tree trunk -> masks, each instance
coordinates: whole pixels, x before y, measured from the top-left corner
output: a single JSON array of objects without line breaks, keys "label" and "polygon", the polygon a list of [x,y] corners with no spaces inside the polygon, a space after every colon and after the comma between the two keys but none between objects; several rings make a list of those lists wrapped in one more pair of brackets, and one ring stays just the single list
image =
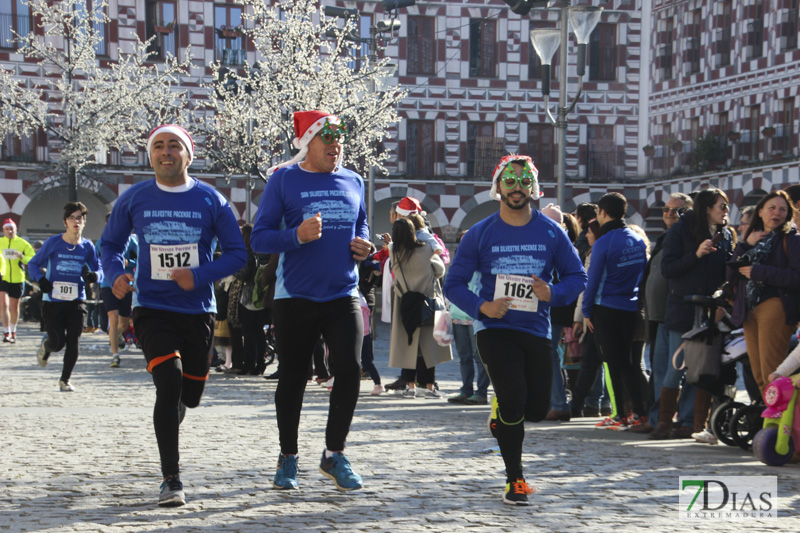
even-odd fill
[{"label": "tree trunk", "polygon": [[68,202],[77,202],[78,200],[77,173],[74,167],[70,167],[68,170],[68,181],[67,185],[68,189]]}]

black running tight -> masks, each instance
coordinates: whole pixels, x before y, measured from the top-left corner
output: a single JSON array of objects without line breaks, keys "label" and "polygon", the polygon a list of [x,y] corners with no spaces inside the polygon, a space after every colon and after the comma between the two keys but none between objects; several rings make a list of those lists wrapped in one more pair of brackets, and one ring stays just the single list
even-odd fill
[{"label": "black running tight", "polygon": [[87,313],[85,303],[81,299],[68,302],[43,302],[42,312],[45,331],[48,335],[45,347],[48,352],[56,352],[64,349],[63,367],[60,380],[65,382],[69,381],[79,355],[79,339],[82,333]]},{"label": "black running tight", "polygon": [[360,362],[363,339],[363,320],[358,298],[346,297],[327,302],[317,302],[296,298],[274,300],[273,309],[277,351],[280,355],[280,372],[275,397],[281,452],[285,454],[298,454],[298,429],[309,366],[316,342],[321,333],[328,348],[328,361],[331,373],[335,378],[330,398],[326,436],[326,447],[332,451],[343,451],[360,390]]},{"label": "black running tight", "polygon": [[478,350],[494,388],[498,403],[499,419],[496,428],[496,437],[506,468],[507,481],[511,482],[522,476],[521,458],[524,435],[524,420],[541,421],[549,411],[552,375],[551,340],[508,329],[486,329],[477,333],[476,337]]},{"label": "black running tight", "polygon": [[158,445],[163,477],[179,474],[179,426],[185,414],[186,407],[194,408],[199,405],[206,381],[191,379],[183,377],[183,366],[180,358],[174,357],[156,366],[152,370],[153,381],[156,387],[156,398],[153,414],[154,427]]}]

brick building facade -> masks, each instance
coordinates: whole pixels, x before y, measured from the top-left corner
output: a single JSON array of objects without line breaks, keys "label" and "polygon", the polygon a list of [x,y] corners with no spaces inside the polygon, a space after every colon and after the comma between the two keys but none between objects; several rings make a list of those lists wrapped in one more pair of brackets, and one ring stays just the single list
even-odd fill
[{"label": "brick building facade", "polygon": [[[601,5],[605,10],[590,42],[582,96],[569,118],[566,155],[566,210],[615,189],[630,198],[632,220],[658,232],[661,206],[670,192],[714,185],[727,190],[734,201],[751,203],[760,192],[798,181],[798,96],[800,56],[797,46],[797,0],[573,0],[573,5]],[[385,55],[395,59],[397,83],[409,88],[409,95],[398,107],[403,119],[383,146],[389,153],[388,176],[376,178],[376,231],[382,231],[384,213],[391,201],[409,193],[421,197],[434,225],[448,239],[497,208],[488,197],[489,176],[499,157],[509,152],[530,153],[540,169],[545,201],[555,199],[556,132],[547,119],[540,87],[541,66],[528,38],[530,29],[557,27],[558,9],[535,9],[527,16],[514,15],[502,0],[454,0],[449,2],[417,0],[416,5],[399,10],[400,32],[386,42]],[[208,64],[217,59],[231,68],[257,59],[244,37],[224,36],[222,28],[241,24],[241,6],[230,1],[168,0],[110,0],[103,46],[109,61],[128,48],[131,30],[144,39],[154,35],[156,54],[183,54],[190,44],[196,61],[192,72],[182,81],[191,98],[200,96],[199,82],[211,73]],[[0,212],[19,221],[23,234],[60,230],[60,220],[41,223],[61,196],[62,179],[40,173],[38,163],[55,155],[54,145],[41,133],[29,139],[5,139],[0,154]],[[109,154],[105,164],[81,177],[81,201],[86,195],[98,210],[108,209],[128,185],[151,176],[143,154]],[[20,0],[0,0],[0,65],[30,83],[42,74],[37,66],[23,61],[6,43],[6,26],[31,30]],[[217,186],[232,202],[239,218],[246,212],[244,187],[203,171],[203,161],[196,161],[191,173]],[[380,1],[322,1],[326,4],[359,8],[361,36],[369,36],[369,26],[387,18]],[[573,36],[568,55],[568,92],[571,101],[577,85]],[[560,89],[557,58],[552,71],[551,111]],[[258,189],[253,193],[253,212],[261,195]],[[643,146],[653,146],[652,155],[644,155]]]}]

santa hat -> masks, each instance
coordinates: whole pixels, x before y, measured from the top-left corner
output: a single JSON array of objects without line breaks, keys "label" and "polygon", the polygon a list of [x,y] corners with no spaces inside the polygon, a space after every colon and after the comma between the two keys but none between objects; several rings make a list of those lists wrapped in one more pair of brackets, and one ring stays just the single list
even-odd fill
[{"label": "santa hat", "polygon": [[17,227],[15,222],[10,218],[6,218],[3,224],[3,228],[10,227],[15,228]]},{"label": "santa hat", "polygon": [[[316,134],[322,130],[326,122],[332,125],[340,125],[341,121],[339,117],[319,110],[293,112],[293,117],[295,137],[292,142],[293,146],[300,150],[297,154],[289,160],[269,168],[266,175],[271,175],[276,169],[287,167],[300,162],[304,160],[308,150],[308,146]],[[343,150],[340,150],[340,155],[336,166],[340,166],[343,155]]]},{"label": "santa hat", "polygon": [[414,213],[422,215],[427,214],[422,209],[420,202],[416,199],[412,197],[405,197],[400,200],[395,210],[400,216],[407,216]]},{"label": "santa hat", "polygon": [[556,222],[560,225],[563,224],[563,214],[559,206],[552,203],[550,203],[539,211],[543,214]]},{"label": "santa hat", "polygon": [[533,181],[531,193],[531,199],[538,200],[541,196],[538,181],[538,170],[535,166],[531,157],[527,156],[511,154],[503,157],[498,165],[495,167],[492,178],[492,183],[490,191],[490,197],[498,201],[502,198],[497,188],[497,180],[502,174],[506,166],[512,162],[519,162],[528,163],[532,169]]},{"label": "santa hat", "polygon": [[149,158],[151,148],[156,136],[162,133],[171,133],[177,136],[189,153],[189,161],[192,162],[194,151],[194,142],[189,132],[181,126],[174,124],[165,124],[152,129],[148,136],[146,148],[148,156]]}]

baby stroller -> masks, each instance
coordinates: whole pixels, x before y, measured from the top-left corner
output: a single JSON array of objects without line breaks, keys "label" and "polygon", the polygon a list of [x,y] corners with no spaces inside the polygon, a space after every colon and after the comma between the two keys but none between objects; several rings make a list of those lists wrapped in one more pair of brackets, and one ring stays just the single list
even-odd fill
[{"label": "baby stroller", "polygon": [[[735,330],[727,314],[717,324],[713,319],[719,309],[725,309],[728,305],[719,292],[712,296],[693,295],[684,298],[695,305],[694,328],[684,335],[684,361],[687,382],[713,394],[713,410],[710,424],[713,434],[721,441],[730,446],[739,446],[748,451],[756,432],[761,428],[760,407],[753,408],[752,404],[757,404],[760,399],[758,388],[750,371],[742,329]],[[743,364],[745,386],[751,400],[751,406],[735,401],[737,376],[736,362]]]}]

